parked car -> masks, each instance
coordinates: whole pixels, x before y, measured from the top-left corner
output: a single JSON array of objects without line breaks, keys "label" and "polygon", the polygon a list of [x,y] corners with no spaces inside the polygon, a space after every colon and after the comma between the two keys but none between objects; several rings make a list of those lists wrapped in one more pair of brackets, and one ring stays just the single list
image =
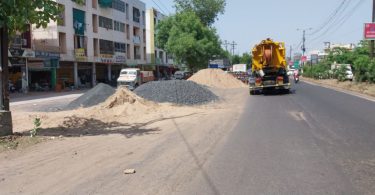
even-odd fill
[{"label": "parked car", "polygon": [[178,80],[185,80],[191,77],[192,75],[192,73],[191,72],[183,71],[176,71],[174,74],[174,78]]}]

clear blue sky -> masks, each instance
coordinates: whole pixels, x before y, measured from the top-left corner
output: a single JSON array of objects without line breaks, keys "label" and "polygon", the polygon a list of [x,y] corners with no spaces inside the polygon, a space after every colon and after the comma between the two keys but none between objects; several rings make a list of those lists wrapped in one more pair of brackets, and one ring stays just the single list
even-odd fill
[{"label": "clear blue sky", "polygon": [[[322,26],[341,4],[345,0],[263,0],[259,1],[247,0],[227,0],[227,6],[224,14],[219,16],[219,20],[213,25],[217,28],[219,36],[223,40],[234,41],[238,44],[235,53],[240,54],[250,51],[250,48],[261,40],[269,37],[279,41],[284,41],[288,47],[292,46],[300,52],[300,43],[302,39],[302,31],[297,31],[297,29],[306,29],[311,27],[312,31],[307,31],[308,34],[320,29],[322,29],[313,35],[307,35],[306,46],[307,50],[323,49],[323,42],[340,43],[358,43],[363,37],[363,23],[371,21],[372,4],[372,0],[346,0],[334,18],[325,28],[321,28]],[[173,0],[144,0],[148,7],[154,7],[168,14],[174,12],[173,4]]]}]

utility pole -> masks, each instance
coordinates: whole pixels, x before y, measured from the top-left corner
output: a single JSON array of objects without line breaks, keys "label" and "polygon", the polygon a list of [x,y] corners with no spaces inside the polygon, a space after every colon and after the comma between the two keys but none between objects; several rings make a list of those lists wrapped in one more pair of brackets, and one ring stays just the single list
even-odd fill
[{"label": "utility pole", "polygon": [[223,44],[224,45],[227,52],[228,52],[228,45],[230,44],[226,39]]},{"label": "utility pole", "polygon": [[232,41],[231,45],[230,43],[232,51],[232,56],[234,56],[234,52],[237,44],[236,42]]},{"label": "utility pole", "polygon": [[[306,48],[306,43],[305,45],[306,39],[306,31],[308,30],[312,30],[312,28],[307,28],[309,29],[297,29],[298,31],[302,30],[303,31],[302,42],[301,51],[302,49],[302,56],[305,56]],[[302,62],[302,67],[304,66],[304,62]]]},{"label": "utility pole", "polygon": [[[375,51],[374,46],[375,40],[371,40],[370,43],[370,56],[372,60],[374,57],[374,49]],[[374,23],[375,21],[375,0],[373,0],[373,4],[372,15],[372,23]]]},{"label": "utility pole", "polygon": [[0,62],[0,68],[1,66],[0,77],[1,81],[0,82],[0,100],[0,136],[9,135],[13,133],[12,130],[12,119],[9,104],[9,97],[8,84],[9,86],[8,80],[9,76],[8,65],[8,31],[6,26],[2,26],[1,28],[0,26],[0,57],[1,55]]},{"label": "utility pole", "polygon": [[291,61],[292,59],[292,54],[293,48],[291,44],[290,46],[290,54],[289,57]]}]

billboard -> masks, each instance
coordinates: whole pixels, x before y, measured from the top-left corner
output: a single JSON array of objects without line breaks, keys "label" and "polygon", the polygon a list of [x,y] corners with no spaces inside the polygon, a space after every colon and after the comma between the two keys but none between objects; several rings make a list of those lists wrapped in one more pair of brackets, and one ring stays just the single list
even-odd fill
[{"label": "billboard", "polygon": [[371,40],[375,40],[375,23],[365,23],[364,28],[364,39]]}]

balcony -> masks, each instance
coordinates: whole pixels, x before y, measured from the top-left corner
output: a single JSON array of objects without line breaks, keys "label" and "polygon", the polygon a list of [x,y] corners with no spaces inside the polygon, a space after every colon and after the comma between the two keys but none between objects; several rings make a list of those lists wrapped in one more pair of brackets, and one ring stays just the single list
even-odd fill
[{"label": "balcony", "polygon": [[141,44],[141,40],[140,36],[133,36],[133,43],[135,44],[139,44],[137,45]]}]

